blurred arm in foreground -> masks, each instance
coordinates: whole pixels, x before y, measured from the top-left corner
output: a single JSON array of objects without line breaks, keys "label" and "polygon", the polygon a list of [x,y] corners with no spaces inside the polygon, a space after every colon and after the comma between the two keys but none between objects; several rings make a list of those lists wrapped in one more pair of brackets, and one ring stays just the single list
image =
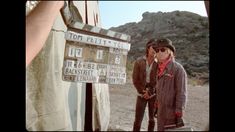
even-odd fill
[{"label": "blurred arm in foreground", "polygon": [[55,19],[57,16],[60,10],[63,6],[64,5],[64,1],[41,1],[35,8],[35,9],[26,16],[26,68],[28,65],[39,52],[42,48],[48,36]]}]

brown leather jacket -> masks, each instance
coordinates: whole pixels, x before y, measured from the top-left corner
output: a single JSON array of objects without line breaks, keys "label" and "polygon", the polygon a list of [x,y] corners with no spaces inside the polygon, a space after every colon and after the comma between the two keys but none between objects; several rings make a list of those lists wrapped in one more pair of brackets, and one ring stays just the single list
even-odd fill
[{"label": "brown leather jacket", "polygon": [[[132,80],[135,87],[139,94],[143,94],[143,92],[141,92],[145,89],[146,83],[146,57],[144,56],[140,57],[136,60],[136,61],[134,65],[134,68],[132,76]],[[150,74],[150,89],[153,89],[150,91],[157,91],[155,90],[156,82],[156,77],[157,65],[155,61],[154,60]]]}]

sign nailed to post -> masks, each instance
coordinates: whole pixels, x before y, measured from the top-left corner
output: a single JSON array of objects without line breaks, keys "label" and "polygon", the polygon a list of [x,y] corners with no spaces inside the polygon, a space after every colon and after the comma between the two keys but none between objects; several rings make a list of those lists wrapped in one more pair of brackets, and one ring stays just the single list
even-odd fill
[{"label": "sign nailed to post", "polygon": [[129,50],[130,48],[130,44],[126,42],[116,41],[117,40],[108,39],[96,36],[89,35],[83,34],[76,32],[78,33],[71,31],[67,31],[65,35],[66,40],[78,42],[87,43],[92,45],[96,45],[100,46],[116,48],[120,49],[124,49]]},{"label": "sign nailed to post", "polygon": [[122,84],[126,83],[126,64],[128,51],[130,50],[130,35],[123,34],[109,30],[107,30],[94,26],[93,26],[76,21],[71,21],[71,15],[67,5],[62,11],[63,18],[68,27],[68,31],[65,34],[66,43],[65,46],[64,58],[63,73],[62,77],[64,81],[78,82],[97,83]]},{"label": "sign nailed to post", "polygon": [[66,42],[64,56],[63,76],[63,80],[67,81],[80,82],[99,83],[122,84],[126,82],[126,66],[127,54],[130,49],[130,43],[123,41],[119,41],[116,39],[114,39],[97,36],[94,34],[89,34],[78,32],[68,30],[65,35]]}]

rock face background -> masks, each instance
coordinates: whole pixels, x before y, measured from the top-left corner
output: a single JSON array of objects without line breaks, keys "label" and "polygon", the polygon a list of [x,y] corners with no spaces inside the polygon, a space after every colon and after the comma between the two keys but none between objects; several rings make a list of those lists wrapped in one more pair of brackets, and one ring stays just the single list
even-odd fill
[{"label": "rock face background", "polygon": [[145,45],[147,41],[151,38],[158,37],[166,37],[172,40],[173,44],[176,49],[176,61],[180,62],[184,67],[189,77],[194,77],[201,80],[205,80],[202,82],[208,82],[209,78],[209,28],[208,17],[204,17],[197,14],[185,11],[175,11],[171,12],[160,12],[154,13],[146,12],[142,14],[142,19],[139,23],[134,22],[128,23],[117,27],[113,27],[109,29],[114,31],[123,33],[131,35],[131,49],[128,54],[128,61],[132,63],[134,62],[134,60],[145,53]]}]

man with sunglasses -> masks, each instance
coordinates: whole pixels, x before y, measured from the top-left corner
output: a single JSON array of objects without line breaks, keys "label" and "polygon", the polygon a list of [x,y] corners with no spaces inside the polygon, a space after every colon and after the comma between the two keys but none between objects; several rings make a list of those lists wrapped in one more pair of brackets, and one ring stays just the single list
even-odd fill
[{"label": "man with sunglasses", "polygon": [[157,114],[157,130],[159,131],[163,131],[167,129],[170,129],[184,126],[183,118],[183,113],[185,109],[187,96],[187,75],[182,65],[175,61],[175,57],[174,56],[175,52],[175,48],[172,44],[172,40],[165,38],[161,38],[156,41],[156,45],[153,47],[156,52],[156,57],[158,61],[157,64],[157,69],[156,74],[157,72],[156,85],[156,94],[157,94],[156,98],[155,107],[158,109]]},{"label": "man with sunglasses", "polygon": [[155,98],[156,92],[155,94],[156,78],[156,69],[157,69],[156,65],[157,65],[154,59],[155,52],[153,48],[156,43],[155,39],[151,39],[147,42],[146,47],[146,54],[143,56],[138,58],[135,63],[134,66],[132,77],[133,83],[138,93],[136,104],[135,119],[133,129],[133,131],[140,131],[141,125],[145,110],[147,104],[148,104],[149,120],[148,127],[148,131],[154,131],[155,122],[154,119],[154,113],[155,107],[154,109]]}]

